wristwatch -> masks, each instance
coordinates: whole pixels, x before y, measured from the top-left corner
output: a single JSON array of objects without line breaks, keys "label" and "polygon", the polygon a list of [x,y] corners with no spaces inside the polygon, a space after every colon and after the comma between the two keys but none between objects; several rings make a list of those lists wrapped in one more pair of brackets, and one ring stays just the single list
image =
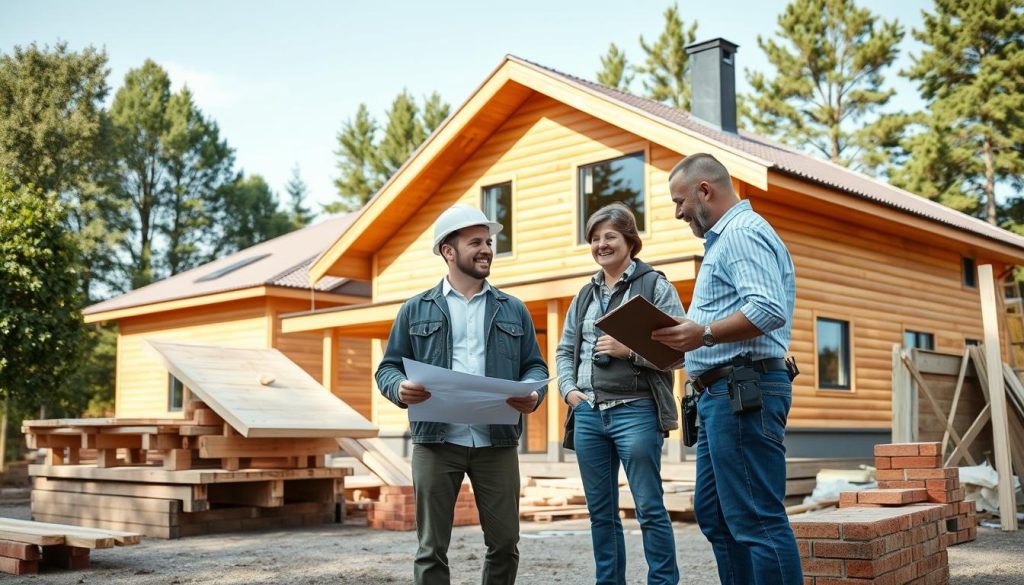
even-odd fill
[{"label": "wristwatch", "polygon": [[712,332],[710,323],[704,327],[703,339],[703,343],[705,347],[710,347],[716,345],[716,340]]}]

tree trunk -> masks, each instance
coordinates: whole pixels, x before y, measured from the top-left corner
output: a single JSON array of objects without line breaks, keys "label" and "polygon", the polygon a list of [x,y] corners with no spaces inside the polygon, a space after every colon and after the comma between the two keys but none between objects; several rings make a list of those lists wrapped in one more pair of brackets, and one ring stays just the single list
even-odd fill
[{"label": "tree trunk", "polygon": [[6,462],[7,434],[8,420],[9,398],[5,396],[3,406],[2,420],[0,420],[0,473],[6,473]]},{"label": "tree trunk", "polygon": [[986,221],[993,225],[998,225],[997,212],[997,207],[995,197],[995,176],[993,156],[991,140],[986,136],[983,140],[983,151],[982,151],[985,167],[985,177],[984,188],[986,199],[985,203],[986,211]]}]

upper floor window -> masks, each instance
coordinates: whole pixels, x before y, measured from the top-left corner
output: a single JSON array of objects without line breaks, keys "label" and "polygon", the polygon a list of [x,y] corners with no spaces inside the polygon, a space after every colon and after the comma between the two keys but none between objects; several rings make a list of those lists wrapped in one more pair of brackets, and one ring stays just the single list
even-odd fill
[{"label": "upper floor window", "polygon": [[621,202],[633,211],[640,231],[645,229],[644,152],[639,152],[613,159],[578,167],[579,208],[578,243],[585,243],[585,226],[590,216],[602,207],[614,202]]},{"label": "upper floor window", "polygon": [[974,258],[964,257],[962,259],[962,272],[963,284],[965,287],[974,288],[977,286],[977,272]]},{"label": "upper floor window", "polygon": [[934,335],[930,333],[916,331],[906,330],[904,334],[904,347],[908,349],[915,348],[929,350],[934,350]]},{"label": "upper floor window", "polygon": [[820,318],[816,322],[816,329],[818,384],[819,388],[828,389],[851,389],[850,345],[850,330],[848,321]]},{"label": "upper floor window", "polygon": [[495,254],[502,254],[511,253],[512,249],[513,228],[512,221],[512,182],[506,182],[498,184],[482,187],[482,209],[484,213],[491,221],[495,221],[503,226],[502,231],[495,236],[494,247]]},{"label": "upper floor window", "polygon": [[184,397],[184,384],[172,374],[168,373],[169,380],[168,393],[168,410],[172,412],[181,411],[183,407]]}]

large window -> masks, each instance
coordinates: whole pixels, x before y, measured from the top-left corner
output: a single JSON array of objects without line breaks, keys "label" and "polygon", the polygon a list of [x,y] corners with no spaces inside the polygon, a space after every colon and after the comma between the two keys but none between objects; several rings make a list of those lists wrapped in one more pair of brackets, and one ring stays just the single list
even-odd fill
[{"label": "large window", "polygon": [[818,387],[825,389],[851,389],[850,364],[850,333],[849,322],[831,319],[819,318],[816,324],[817,329],[816,333],[818,368]]},{"label": "large window", "polygon": [[168,387],[168,411],[182,411],[184,398],[184,384],[172,374],[168,373],[169,382]]},{"label": "large window", "polygon": [[904,334],[904,347],[908,349],[915,348],[929,350],[934,350],[934,335],[930,333],[908,330],[906,330]]},{"label": "large window", "polygon": [[503,225],[502,231],[495,237],[494,248],[496,254],[502,254],[511,253],[513,233],[512,222],[512,182],[507,182],[498,184],[482,187],[482,208],[485,214],[490,220]]},{"label": "large window", "polygon": [[639,231],[644,231],[645,221],[644,164],[644,154],[639,152],[618,158],[579,167],[578,174],[580,215],[578,241],[585,244],[586,235],[584,232],[588,218],[600,208],[613,202],[621,202],[632,210],[636,218]]}]

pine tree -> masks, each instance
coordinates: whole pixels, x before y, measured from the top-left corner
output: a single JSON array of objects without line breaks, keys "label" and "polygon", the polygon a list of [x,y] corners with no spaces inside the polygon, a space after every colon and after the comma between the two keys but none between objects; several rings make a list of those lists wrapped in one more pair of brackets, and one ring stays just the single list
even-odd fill
[{"label": "pine tree", "polygon": [[684,48],[695,41],[697,26],[696,20],[687,30],[679,14],[678,4],[675,4],[664,11],[665,27],[656,42],[648,44],[641,35],[639,42],[646,55],[645,65],[636,67],[637,72],[645,75],[642,79],[647,95],[651,99],[665,103],[678,109],[689,109],[690,87],[686,78],[688,62],[688,56]]},{"label": "pine tree", "polygon": [[308,194],[308,190],[300,174],[300,170],[297,163],[292,170],[292,175],[285,188],[288,195],[288,214],[294,227],[299,228],[309,225],[315,217],[315,213],[305,206],[305,200]]},{"label": "pine tree", "polygon": [[374,159],[376,171],[385,181],[393,175],[425,139],[426,133],[419,115],[419,109],[414,98],[404,89],[394,100],[387,114],[388,121],[377,150],[377,155]]},{"label": "pine tree", "polygon": [[[1000,183],[1024,186],[1024,0],[936,0],[934,13],[925,13],[923,29],[913,31],[914,37],[926,47],[905,74],[916,82],[929,110],[919,132],[911,134],[904,142],[911,164],[894,176],[894,182],[929,197],[973,205],[990,224],[1000,223],[1000,215],[996,199],[996,188]],[[1020,203],[1012,202],[1009,210],[1013,223],[1020,223]]]},{"label": "pine tree", "polygon": [[630,72],[630,68],[624,51],[620,50],[615,43],[611,43],[607,53],[601,57],[602,70],[597,73],[597,82],[607,87],[623,91],[628,91],[634,77]]},{"label": "pine tree", "polygon": [[779,30],[770,38],[758,37],[758,43],[775,70],[775,76],[770,79],[760,72],[748,72],[748,80],[754,91],[747,108],[747,121],[759,132],[793,145],[811,150],[838,164],[857,165],[864,149],[873,147],[866,138],[877,134],[879,128],[865,127],[864,122],[886,104],[893,94],[893,89],[883,89],[883,70],[895,60],[904,31],[897,21],[882,21],[868,10],[857,7],[852,0],[793,0],[778,19]]},{"label": "pine tree", "polygon": [[323,206],[325,213],[334,213],[354,211],[367,202],[382,184],[376,172],[377,142],[377,126],[365,104],[361,103],[353,119],[345,122],[337,137],[339,147],[335,154],[340,158],[337,165],[341,175],[334,181],[340,200]]},{"label": "pine tree", "polygon": [[422,116],[422,125],[425,131],[425,135],[429,135],[445,121],[450,114],[450,104],[443,101],[441,97],[436,91],[425,98]]}]

